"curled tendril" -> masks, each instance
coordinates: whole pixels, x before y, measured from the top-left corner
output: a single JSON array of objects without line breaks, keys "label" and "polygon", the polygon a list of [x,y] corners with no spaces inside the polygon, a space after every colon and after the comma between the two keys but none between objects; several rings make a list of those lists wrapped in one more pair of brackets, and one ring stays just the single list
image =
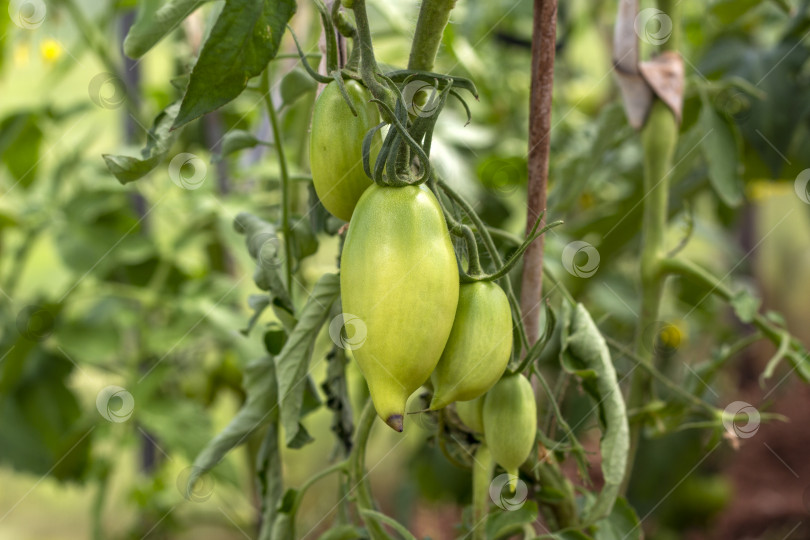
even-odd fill
[{"label": "curled tendril", "polygon": [[296,35],[290,25],[288,23],[287,27],[294,40],[301,62],[306,72],[317,82],[327,84],[334,79],[320,74],[313,70],[306,58],[306,54],[303,52]]},{"label": "curled tendril", "polygon": [[[420,162],[421,174],[415,181],[401,181],[397,179],[388,178],[389,182],[394,182],[390,185],[406,185],[406,184],[417,185],[424,183],[427,179],[430,173],[430,167],[428,157],[419,143],[412,138],[407,129],[388,105],[379,100],[373,99],[371,101],[376,103],[391,115],[392,125],[397,131],[400,137],[408,144],[409,148],[415,152]],[[397,159],[398,153],[392,156],[388,155],[389,158]],[[403,184],[399,184],[399,182],[404,182]]]}]

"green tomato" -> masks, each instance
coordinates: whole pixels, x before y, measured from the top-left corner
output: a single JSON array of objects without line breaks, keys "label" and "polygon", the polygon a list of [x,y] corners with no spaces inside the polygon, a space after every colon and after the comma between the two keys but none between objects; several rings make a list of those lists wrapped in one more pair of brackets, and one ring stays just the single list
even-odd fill
[{"label": "green tomato", "polygon": [[484,435],[494,460],[505,469],[508,474],[517,477],[519,467],[529,456],[534,446],[537,426],[537,413],[535,397],[529,380],[521,374],[504,376],[485,396],[483,410]]},{"label": "green tomato", "polygon": [[494,385],[504,373],[511,355],[512,345],[512,325],[511,312],[507,296],[497,284],[490,282],[475,282],[461,285],[458,304],[452,330],[440,360],[432,376],[434,395],[430,406],[431,410],[437,410],[455,401],[467,401],[482,395]]},{"label": "green tomato", "polygon": [[427,380],[438,362],[451,331],[458,301],[459,283],[456,259],[443,215],[435,196],[425,186],[383,187],[372,184],[359,200],[348,230],[341,258],[341,290],[343,311],[361,328],[358,319],[365,327],[365,340],[352,346],[353,355],[365,377],[377,414],[396,431],[401,431],[407,398]]},{"label": "green tomato", "polygon": [[483,410],[484,396],[479,397],[468,401],[459,401],[455,402],[455,410],[463,424],[470,428],[473,432],[483,434],[484,430],[483,423]]},{"label": "green tomato", "polygon": [[[354,116],[344,99],[336,82],[328,83],[318,98],[314,107],[310,139],[310,168],[316,193],[326,209],[338,218],[349,221],[359,198],[373,182],[364,172],[362,161],[362,143],[367,132],[379,123],[379,115],[376,105],[369,102],[370,93],[356,81],[350,80],[344,84],[358,114]],[[372,166],[381,145],[381,137],[378,131],[373,137],[370,159]]]}]

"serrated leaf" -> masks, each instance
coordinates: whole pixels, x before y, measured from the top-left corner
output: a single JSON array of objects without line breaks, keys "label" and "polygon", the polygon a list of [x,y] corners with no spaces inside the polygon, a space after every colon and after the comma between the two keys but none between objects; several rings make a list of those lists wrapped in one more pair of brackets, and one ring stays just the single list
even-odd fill
[{"label": "serrated leaf", "polygon": [[335,274],[324,274],[316,284],[307,302],[300,313],[297,324],[290,334],[281,352],[276,359],[276,365],[281,411],[281,422],[285,432],[287,445],[294,448],[302,446],[311,440],[300,422],[303,412],[304,392],[308,383],[307,375],[316,337],[328,317],[331,306],[339,294],[339,276]]},{"label": "serrated leaf", "polygon": [[295,0],[228,0],[218,17],[194,67],[178,114],[173,127],[176,128],[233,100],[246,88],[249,79],[260,74],[277,53],[286,25],[296,10]]},{"label": "serrated leaf", "polygon": [[143,0],[140,4],[136,18],[125,39],[123,45],[124,53],[131,58],[139,58],[149,50],[168,34],[179,26],[181,22],[208,0],[169,0],[165,3],[160,0]]},{"label": "serrated leaf", "polygon": [[141,158],[121,155],[103,154],[103,158],[110,172],[118,179],[121,184],[125,184],[138,180],[156,167],[163,159],[170,149],[177,133],[170,130],[180,107],[180,102],[175,102],[157,116],[152,127],[147,134],[147,142],[141,153]]},{"label": "serrated leaf", "polygon": [[727,121],[717,113],[704,95],[702,99],[702,103],[699,121],[705,136],[701,148],[708,165],[709,180],[716,193],[726,205],[733,207],[739,205],[742,199],[742,185],[739,167],[740,162],[738,146],[731,127]]},{"label": "serrated leaf", "polygon": [[561,363],[565,370],[581,378],[583,386],[598,405],[600,422],[602,426],[602,438],[600,442],[601,464],[605,485],[589,513],[589,519],[597,519],[604,515],[608,515],[612,508],[625,474],[630,443],[628,423],[625,404],[607,344],[585,307],[581,304],[577,304],[572,312],[566,303],[563,319]]}]

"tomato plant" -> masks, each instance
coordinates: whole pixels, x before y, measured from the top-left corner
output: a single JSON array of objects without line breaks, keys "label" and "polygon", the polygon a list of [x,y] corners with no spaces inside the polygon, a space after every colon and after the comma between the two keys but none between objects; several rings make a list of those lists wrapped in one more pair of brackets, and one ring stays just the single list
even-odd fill
[{"label": "tomato plant", "polygon": [[[0,106],[0,293],[0,463],[92,492],[90,532],[94,538],[203,535],[208,523],[251,538],[613,538],[740,537],[715,531],[734,516],[728,456],[765,447],[799,479],[779,445],[758,444],[759,424],[801,414],[802,406],[772,406],[786,380],[810,381],[805,335],[794,303],[773,297],[802,298],[803,259],[810,174],[804,117],[784,112],[807,110],[807,5],[797,0],[695,3],[657,0],[655,9],[624,0],[594,7],[580,0],[469,4],[431,0],[408,6],[371,0],[268,0],[104,2],[27,0],[11,2],[0,26],[0,70],[6,99]],[[784,227],[781,244],[747,268],[744,263]],[[776,527],[799,520],[793,514],[767,518],[773,538],[787,538]],[[41,484],[37,481],[0,513],[0,524]],[[35,82],[28,65],[32,50],[46,76]],[[758,278],[739,283],[730,276],[744,271]]]}]

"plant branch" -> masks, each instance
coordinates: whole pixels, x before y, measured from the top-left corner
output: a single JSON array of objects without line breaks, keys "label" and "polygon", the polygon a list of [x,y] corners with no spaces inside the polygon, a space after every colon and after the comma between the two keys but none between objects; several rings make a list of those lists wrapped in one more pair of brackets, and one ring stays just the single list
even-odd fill
[{"label": "plant branch", "polygon": [[281,179],[282,232],[284,237],[285,253],[286,283],[291,296],[293,291],[292,274],[292,244],[290,220],[290,186],[291,182],[287,163],[277,114],[272,99],[269,78],[269,70],[265,69],[262,75],[261,83],[263,96],[272,128],[275,148],[277,152],[280,167]]},{"label": "plant branch", "polygon": [[[358,510],[375,510],[365,470],[366,449],[370,433],[377,415],[376,411],[370,398],[369,398],[362,412],[358,424],[351,456],[350,457],[350,467],[352,478],[352,482],[356,491],[356,501]],[[373,518],[364,516],[361,511],[365,523],[373,540],[389,538],[378,522]]]},{"label": "plant branch", "polygon": [[[546,210],[547,187],[550,145],[551,111],[556,34],[557,0],[534,0],[534,9],[532,43],[531,89],[529,115],[528,185],[526,231],[530,231],[536,221]],[[539,337],[540,308],[542,301],[542,284],[544,239],[541,237],[527,249],[524,258],[520,304],[529,345],[533,344]],[[540,226],[545,225],[545,217]]]},{"label": "plant branch", "polygon": [[431,71],[441,42],[444,30],[449,20],[450,12],[455,7],[456,0],[423,0],[421,6],[410,53],[408,69],[416,70]]}]

